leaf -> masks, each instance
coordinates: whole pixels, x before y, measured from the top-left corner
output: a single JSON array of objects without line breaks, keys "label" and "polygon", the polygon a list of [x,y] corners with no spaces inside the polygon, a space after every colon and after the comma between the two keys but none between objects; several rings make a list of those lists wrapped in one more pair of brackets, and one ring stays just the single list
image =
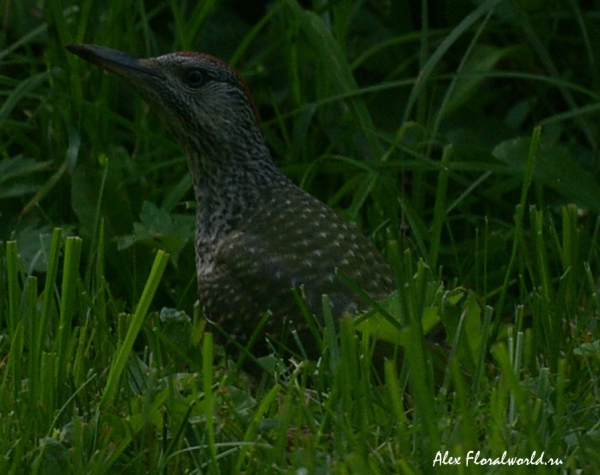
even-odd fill
[{"label": "leaf", "polygon": [[34,159],[23,157],[19,155],[17,156],[0,161],[0,183],[3,183],[13,178],[20,177],[36,172],[47,170],[52,162],[51,161],[39,162]]},{"label": "leaf", "polygon": [[64,474],[69,472],[70,453],[64,445],[60,441],[53,437],[45,437],[40,440],[40,449],[42,453],[41,473],[48,475],[57,475]]},{"label": "leaf", "polygon": [[498,62],[514,50],[511,48],[504,48],[502,49],[487,45],[476,45],[471,54],[467,59],[454,86],[454,90],[450,99],[446,104],[443,112],[446,116],[469,101],[488,77],[488,73],[493,70]]},{"label": "leaf", "polygon": [[5,190],[0,187],[0,199],[11,198],[27,195],[33,194],[37,191],[38,187],[33,184],[16,184]]},{"label": "leaf", "polygon": [[[580,163],[572,156],[568,149],[556,144],[541,143],[536,158],[533,177],[534,180],[553,189],[562,195],[567,201],[575,203],[581,207],[587,208],[596,212],[600,212],[600,187],[598,182],[591,173],[584,170]],[[516,176],[523,176],[528,153],[530,138],[518,138],[505,141],[496,146],[491,155],[506,163]]]},{"label": "leaf", "polygon": [[90,235],[101,218],[105,219],[108,237],[123,234],[128,231],[134,218],[130,207],[129,188],[122,186],[126,180],[121,157],[116,153],[111,155],[109,160],[103,162],[107,165],[102,166],[89,160],[79,160],[71,179],[71,192],[72,206],[81,224],[80,234]]},{"label": "leaf", "polygon": [[19,229],[17,233],[17,240],[19,244],[19,255],[22,261],[23,267],[28,276],[34,272],[46,272],[48,263],[47,260],[50,249],[52,231],[49,225],[41,225],[36,218],[26,226]]},{"label": "leaf", "polygon": [[194,219],[192,216],[180,215],[172,215],[164,209],[145,201],[142,206],[142,211],[140,214],[140,222],[134,223],[134,234],[119,237],[118,242],[118,247],[120,250],[125,249],[131,246],[135,243],[141,242],[164,250],[171,254],[175,261],[178,254],[189,240],[193,237],[194,231]]},{"label": "leaf", "polygon": [[461,333],[458,340],[457,355],[464,366],[472,371],[475,367],[475,363],[477,360],[482,339],[481,328],[481,317],[482,309],[477,296],[474,292],[463,287],[459,287],[451,291],[445,293],[442,305],[441,318],[447,333],[446,341],[449,345],[454,345],[456,334],[462,319]]},{"label": "leaf", "polygon": [[167,308],[163,307],[160,312],[159,316],[161,323],[161,333],[182,351],[188,348],[190,344],[190,338],[192,334],[192,321],[185,311],[179,310],[172,308]]},{"label": "leaf", "polygon": [[588,359],[592,358],[596,360],[600,360],[600,340],[594,340],[593,342],[583,343],[575,348],[574,347],[573,354]]},{"label": "leaf", "polygon": [[[389,342],[396,345],[406,346],[408,337],[410,338],[411,333],[407,327],[403,327],[402,306],[400,300],[402,297],[397,292],[380,304],[382,307],[396,322],[391,321],[383,315],[376,313],[367,317],[362,316],[357,318],[358,322],[355,327],[361,333],[366,334],[375,339]],[[436,282],[431,282],[428,286],[428,290],[426,298],[427,302],[421,317],[422,331],[425,336],[440,323],[440,305],[443,295],[447,294],[443,288],[443,284]]]},{"label": "leaf", "polygon": [[20,100],[26,95],[38,87],[42,83],[60,71],[59,67],[35,75],[30,77],[18,84],[7,97],[4,103],[0,108],[0,127]]},{"label": "leaf", "polygon": [[[51,161],[39,162],[34,159],[24,158],[21,156],[14,157],[5,159],[0,162],[0,199],[17,197],[27,195],[34,194],[40,186],[36,183],[32,183],[30,175],[35,173],[48,170],[51,165]],[[21,180],[27,180],[25,183]]]},{"label": "leaf", "polygon": [[[296,1],[288,1],[286,4],[315,53],[314,57],[326,62],[327,70],[334,89],[342,94],[348,95],[360,91],[354,78],[349,64],[342,50],[332,35],[329,27],[320,16],[311,11],[304,10]],[[376,133],[372,133],[375,129],[371,117],[362,97],[358,95],[354,97],[349,97],[348,102],[352,108],[355,116],[360,125],[374,157],[379,157],[383,155],[383,149]]]}]

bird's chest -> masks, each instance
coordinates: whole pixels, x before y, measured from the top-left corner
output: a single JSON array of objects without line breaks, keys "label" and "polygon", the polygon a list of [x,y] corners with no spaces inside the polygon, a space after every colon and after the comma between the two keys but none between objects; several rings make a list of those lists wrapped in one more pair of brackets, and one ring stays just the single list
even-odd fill
[{"label": "bird's chest", "polygon": [[221,200],[211,197],[198,200],[199,205],[196,212],[196,227],[195,244],[197,273],[199,281],[206,280],[214,280],[215,276],[219,271],[217,263],[219,251],[225,241],[226,243],[242,224],[244,219],[244,215],[249,213],[242,211],[243,207],[233,200]]},{"label": "bird's chest", "polygon": [[195,238],[195,247],[197,274],[199,282],[213,280],[219,273],[218,256],[219,250],[228,234],[222,227],[221,222],[211,223],[205,222],[197,222],[197,230]]}]

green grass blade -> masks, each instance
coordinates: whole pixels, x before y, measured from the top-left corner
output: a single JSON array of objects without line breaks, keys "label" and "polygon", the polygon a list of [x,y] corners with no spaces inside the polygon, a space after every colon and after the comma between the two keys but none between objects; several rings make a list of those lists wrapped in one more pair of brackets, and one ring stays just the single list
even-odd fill
[{"label": "green grass blade", "polygon": [[38,324],[37,313],[38,291],[37,278],[33,276],[29,276],[26,282],[25,289],[23,296],[23,302],[25,311],[23,320],[26,327],[26,331],[28,338],[28,376],[31,386],[30,394],[32,403],[39,400],[38,396],[40,375],[41,355],[42,348],[37,345],[37,328]]},{"label": "green grass blade", "polygon": [[[281,389],[281,386],[276,384],[263,398],[246,431],[243,438],[243,442],[250,442],[254,440],[260,423],[264,416],[275,400]],[[240,448],[234,473],[241,473],[244,461],[249,450],[250,450],[251,446],[247,444],[242,444]]]},{"label": "green grass blade", "polygon": [[214,415],[213,388],[213,336],[211,332],[206,332],[203,337],[202,358],[203,356],[203,373],[202,378],[204,397],[204,402],[207,434],[210,457],[208,465],[210,473],[218,473],[216,462],[217,458],[217,451],[215,441]]},{"label": "green grass blade", "polygon": [[513,238],[512,248],[497,306],[496,316],[494,324],[493,334],[497,334],[501,321],[501,313],[504,309],[504,303],[509,286],[509,282],[512,277],[512,273],[518,250],[518,244],[524,233],[523,226],[524,211],[529,190],[532,183],[536,154],[540,144],[542,128],[538,126],[533,131],[529,149],[521,193],[520,201],[517,207],[515,215],[515,222],[516,226]]},{"label": "green grass blade", "polygon": [[437,267],[438,255],[441,242],[441,235],[443,226],[447,218],[446,211],[447,190],[448,186],[450,160],[452,155],[452,146],[449,145],[444,148],[439,175],[434,208],[434,214],[431,234],[429,254],[429,264],[433,270]]},{"label": "green grass blade", "polygon": [[111,365],[102,397],[100,401],[100,408],[106,408],[113,400],[117,392],[119,382],[131,350],[143,323],[152,300],[169,259],[169,254],[159,250],[156,255],[151,271],[133,317],[129,326],[124,340],[117,349],[115,357]]},{"label": "green grass blade", "polygon": [[36,336],[34,345],[37,353],[37,358],[40,358],[37,364],[41,364],[41,353],[44,347],[44,342],[46,338],[51,314],[51,308],[55,298],[55,294],[56,280],[58,272],[62,232],[61,228],[55,228],[52,235],[49,254],[47,258],[47,268],[46,275],[42,297],[42,304],[35,327]]},{"label": "green grass blade", "polygon": [[338,368],[340,355],[336,336],[336,332],[329,298],[327,295],[322,295],[322,306],[324,314],[326,341],[328,345],[330,363],[330,367],[332,374],[335,374]]},{"label": "green grass blade", "polygon": [[17,245],[16,241],[8,241],[6,244],[6,249],[8,292],[8,301],[9,305],[7,323],[8,328],[11,335],[15,333],[18,320],[20,301],[19,274],[19,263]]},{"label": "green grass blade", "polygon": [[44,82],[60,71],[58,67],[53,69],[34,75],[20,83],[10,94],[6,99],[0,109],[0,128],[8,117],[13,109],[22,98],[38,87]]},{"label": "green grass blade", "polygon": [[59,400],[62,400],[61,392],[58,388],[63,388],[64,379],[68,372],[69,358],[69,349],[71,346],[72,320],[77,300],[76,292],[79,279],[79,269],[82,244],[82,240],[78,237],[70,237],[66,239],[65,252],[65,256],[63,266],[63,278],[61,286],[61,297],[59,315],[58,327],[56,331],[55,350],[57,355],[56,378],[57,389],[59,396]]}]

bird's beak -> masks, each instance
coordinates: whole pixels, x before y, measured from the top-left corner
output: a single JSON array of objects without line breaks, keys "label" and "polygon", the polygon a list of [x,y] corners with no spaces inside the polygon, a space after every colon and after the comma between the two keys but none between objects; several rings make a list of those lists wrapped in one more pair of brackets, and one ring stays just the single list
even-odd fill
[{"label": "bird's beak", "polygon": [[96,45],[70,44],[65,47],[70,51],[87,61],[97,65],[110,72],[117,74],[135,85],[136,81],[140,80],[144,81],[144,77],[152,76],[158,78],[164,77],[160,72],[150,68],[143,64],[145,60],[124,52]]}]

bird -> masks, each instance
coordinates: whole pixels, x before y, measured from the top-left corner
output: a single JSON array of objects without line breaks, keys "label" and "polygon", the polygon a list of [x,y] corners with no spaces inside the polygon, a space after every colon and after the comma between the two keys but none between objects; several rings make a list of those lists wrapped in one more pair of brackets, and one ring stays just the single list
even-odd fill
[{"label": "bird", "polygon": [[295,330],[303,346],[314,354],[313,336],[294,291],[303,298],[306,307],[323,329],[324,313],[322,295],[327,293],[334,320],[364,310],[369,304],[338,276],[343,275],[375,300],[386,299],[396,288],[392,270],[383,256],[355,225],[344,220],[330,207],[301,189],[276,166],[263,133],[259,114],[250,91],[240,74],[225,62],[206,53],[177,52],[151,58],[139,58],[128,53],[97,45],[71,44],[65,48],[83,59],[121,78],[136,90],[149,105],[165,119],[167,129],[184,153],[192,179],[196,208],[195,252],[199,303],[204,317],[239,345],[247,344],[264,316],[269,315],[260,340],[273,342]]}]

